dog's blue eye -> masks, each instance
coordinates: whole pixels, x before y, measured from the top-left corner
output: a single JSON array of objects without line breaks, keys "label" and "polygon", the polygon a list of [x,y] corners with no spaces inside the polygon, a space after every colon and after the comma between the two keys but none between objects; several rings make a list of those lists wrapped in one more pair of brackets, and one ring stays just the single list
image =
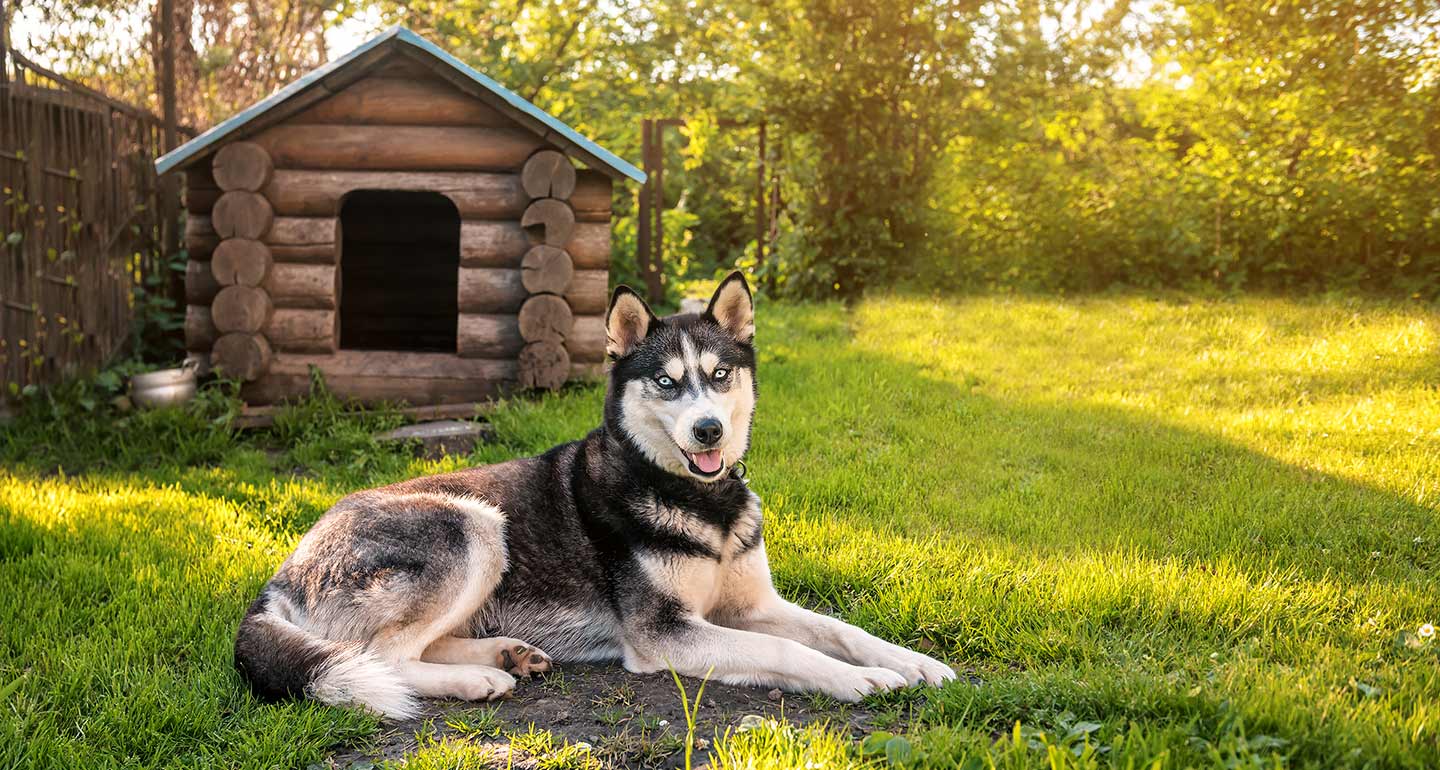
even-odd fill
[{"label": "dog's blue eye", "polygon": [[722,380],[726,378],[729,374],[729,370],[725,368],[717,368],[712,375],[715,380]]},{"label": "dog's blue eye", "polygon": [[655,378],[655,381],[661,388],[668,389],[675,387],[675,383],[673,379],[667,375],[660,375]]}]

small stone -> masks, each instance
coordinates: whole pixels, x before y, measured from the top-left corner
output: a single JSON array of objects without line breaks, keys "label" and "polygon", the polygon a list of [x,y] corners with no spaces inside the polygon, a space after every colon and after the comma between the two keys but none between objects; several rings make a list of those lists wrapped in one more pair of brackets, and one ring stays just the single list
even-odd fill
[{"label": "small stone", "polygon": [[767,694],[767,698],[771,701],[778,702],[782,700],[783,696],[782,690],[777,688],[770,690]]},{"label": "small stone", "polygon": [[491,433],[489,424],[456,420],[444,420],[417,423],[399,428],[376,435],[376,440],[382,442],[419,442],[419,455],[428,459],[438,459],[448,454],[469,454],[479,442]]}]

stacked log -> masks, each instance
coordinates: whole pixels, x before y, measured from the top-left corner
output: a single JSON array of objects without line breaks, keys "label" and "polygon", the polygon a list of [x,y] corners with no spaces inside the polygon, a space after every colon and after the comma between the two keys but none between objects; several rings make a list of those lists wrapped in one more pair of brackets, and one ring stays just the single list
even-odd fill
[{"label": "stacked log", "polygon": [[[497,223],[466,222],[462,225],[458,339],[458,353],[466,358],[517,358],[516,382],[523,388],[556,389],[572,374],[572,340],[578,326],[592,327],[592,322],[575,318],[582,308],[594,313],[597,298],[602,313],[608,275],[608,224],[578,223],[572,197],[576,194],[578,175],[570,159],[556,150],[542,149],[527,158],[519,176],[520,186],[529,199],[517,226]],[[578,241],[589,250],[587,263],[601,269],[579,270],[569,248]],[[586,185],[586,211],[600,210],[594,185]],[[580,225],[599,225],[607,234],[603,240]],[[608,185],[603,208],[608,212]],[[598,253],[603,241],[605,254]]]},{"label": "stacked log", "polygon": [[[186,284],[187,301],[186,328],[187,348],[196,351],[210,349],[212,364],[224,375],[251,382],[267,373],[274,352],[265,332],[276,311],[265,284],[274,268],[274,257],[264,240],[276,220],[271,205],[261,192],[275,171],[269,153],[250,142],[234,142],[220,149],[210,161],[208,178],[200,168],[191,172],[188,178],[196,193],[188,195],[187,245],[192,249]],[[204,184],[213,180],[215,193]]]}]

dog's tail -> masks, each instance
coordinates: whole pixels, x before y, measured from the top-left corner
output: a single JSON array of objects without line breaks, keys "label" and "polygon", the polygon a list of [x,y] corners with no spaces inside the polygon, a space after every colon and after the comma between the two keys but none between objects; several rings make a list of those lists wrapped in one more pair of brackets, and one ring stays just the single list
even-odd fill
[{"label": "dog's tail", "polygon": [[394,667],[367,651],[358,643],[327,640],[309,632],[272,607],[266,591],[251,605],[237,632],[234,665],[256,694],[266,700],[306,697],[334,706],[360,706],[392,719],[406,719],[418,713],[419,709],[414,693],[403,681]]}]

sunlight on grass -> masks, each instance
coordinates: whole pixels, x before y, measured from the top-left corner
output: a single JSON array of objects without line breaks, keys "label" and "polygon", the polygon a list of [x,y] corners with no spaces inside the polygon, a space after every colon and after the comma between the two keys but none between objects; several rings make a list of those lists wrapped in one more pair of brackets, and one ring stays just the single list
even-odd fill
[{"label": "sunlight on grass", "polygon": [[[718,739],[707,761],[716,767],[839,767],[879,761],[923,767],[1435,766],[1440,763],[1440,645],[1413,632],[1440,617],[1440,354],[1440,318],[1424,306],[1336,299],[886,297],[854,307],[761,305],[761,404],[748,468],[765,505],[770,558],[782,593],[970,669],[982,682],[899,696],[916,711],[904,741],[855,742],[834,727],[770,725]],[[74,424],[64,454],[47,450],[45,428],[21,422],[4,441],[7,469],[0,474],[0,767],[307,766],[339,744],[376,734],[374,718],[306,704],[259,705],[229,668],[234,627],[250,599],[308,526],[339,496],[354,488],[537,452],[594,427],[603,395],[596,386],[504,405],[493,417],[498,439],[471,457],[424,463],[370,439],[385,418],[358,418],[323,400],[296,412],[276,433],[232,436],[172,417],[131,423],[123,456],[87,439],[111,429]],[[479,711],[456,715],[474,733],[423,746],[407,767],[495,766],[507,738]],[[520,750],[553,766],[590,766],[598,757],[543,732],[519,733]],[[214,463],[188,466],[165,460],[182,440],[187,458]]]}]

